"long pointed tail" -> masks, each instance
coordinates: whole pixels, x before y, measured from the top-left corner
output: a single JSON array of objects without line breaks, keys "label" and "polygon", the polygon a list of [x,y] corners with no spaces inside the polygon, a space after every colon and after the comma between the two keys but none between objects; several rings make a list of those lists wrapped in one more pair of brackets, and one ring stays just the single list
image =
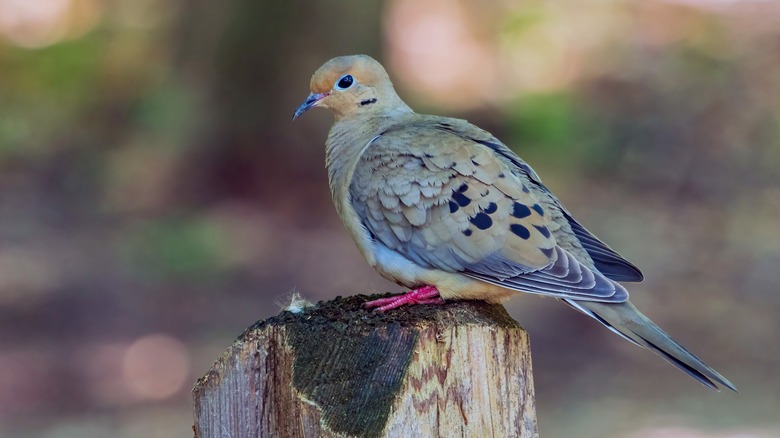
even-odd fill
[{"label": "long pointed tail", "polygon": [[665,332],[644,315],[629,302],[615,304],[568,300],[564,300],[573,307],[594,318],[610,329],[633,343],[650,350],[657,354],[673,365],[694,378],[709,388],[720,391],[716,383],[737,392],[735,387],[731,382],[675,341]]}]

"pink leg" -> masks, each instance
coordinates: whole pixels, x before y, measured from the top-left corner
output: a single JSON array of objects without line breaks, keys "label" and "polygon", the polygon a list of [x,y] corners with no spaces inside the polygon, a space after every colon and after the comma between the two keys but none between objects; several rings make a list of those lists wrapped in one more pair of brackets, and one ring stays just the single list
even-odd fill
[{"label": "pink leg", "polygon": [[442,304],[446,301],[439,297],[439,293],[435,286],[424,286],[420,288],[412,290],[404,294],[392,297],[379,299],[367,302],[363,304],[363,308],[373,308],[377,312],[382,312],[402,306],[406,304],[412,305],[421,304]]}]

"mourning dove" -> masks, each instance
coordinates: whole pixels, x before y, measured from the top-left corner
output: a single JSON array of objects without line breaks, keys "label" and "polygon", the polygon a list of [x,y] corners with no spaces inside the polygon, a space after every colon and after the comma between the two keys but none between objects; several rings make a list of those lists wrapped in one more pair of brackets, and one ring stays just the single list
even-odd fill
[{"label": "mourning dove", "polygon": [[671,338],[631,304],[626,290],[619,282],[637,282],[643,280],[642,272],[580,225],[527,164],[491,134],[463,120],[415,113],[396,93],[385,69],[376,60],[364,55],[335,57],[317,70],[310,81],[311,95],[295,110],[293,121],[312,107],[326,107],[336,115],[326,141],[326,164],[334,203],[343,223],[367,262],[385,278],[411,289],[409,293],[366,303],[381,312],[407,304],[439,303],[448,299],[479,299],[497,303],[520,291],[554,297],[589,316],[632,343],[652,351],[708,387],[718,390],[718,384],[736,391],[734,385]]}]

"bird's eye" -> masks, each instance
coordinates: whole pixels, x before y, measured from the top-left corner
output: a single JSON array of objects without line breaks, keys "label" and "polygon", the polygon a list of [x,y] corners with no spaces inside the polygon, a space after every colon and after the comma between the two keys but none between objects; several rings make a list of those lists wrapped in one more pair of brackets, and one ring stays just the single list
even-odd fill
[{"label": "bird's eye", "polygon": [[353,77],[350,75],[344,75],[344,76],[340,78],[336,85],[336,89],[343,90],[350,88],[353,84],[355,82]]}]

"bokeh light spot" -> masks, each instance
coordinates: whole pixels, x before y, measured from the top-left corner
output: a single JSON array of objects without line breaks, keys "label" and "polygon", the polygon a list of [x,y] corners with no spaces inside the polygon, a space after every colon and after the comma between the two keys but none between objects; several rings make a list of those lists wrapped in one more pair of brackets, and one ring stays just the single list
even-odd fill
[{"label": "bokeh light spot", "polygon": [[102,8],[99,3],[94,0],[0,0],[0,37],[15,45],[26,48],[41,48],[57,43],[69,37],[77,37],[94,28],[100,17]]},{"label": "bokeh light spot", "polygon": [[181,342],[167,335],[161,334],[151,334],[137,340],[125,351],[123,361],[123,378],[125,386],[139,398],[156,399],[165,399],[178,391],[189,377],[190,361],[187,351]]},{"label": "bokeh light spot", "polygon": [[469,22],[468,13],[460,3],[446,0],[419,2],[412,0],[398,0],[388,3],[385,25],[385,34],[388,45],[390,61],[396,66],[398,75],[402,81],[440,103],[464,108],[479,105],[495,90],[495,61],[489,50],[490,45],[480,39]]}]

